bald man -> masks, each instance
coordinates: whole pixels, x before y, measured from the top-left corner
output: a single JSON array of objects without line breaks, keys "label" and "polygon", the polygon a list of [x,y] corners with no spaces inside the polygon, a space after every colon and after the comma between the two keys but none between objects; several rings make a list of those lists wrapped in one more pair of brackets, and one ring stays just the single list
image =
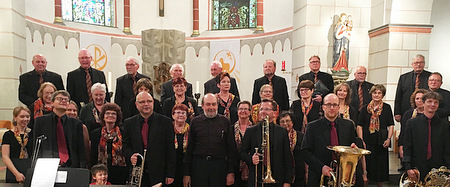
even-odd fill
[{"label": "bald man", "polygon": [[[332,160],[332,151],[328,150],[326,146],[333,145],[338,145],[349,146],[356,142],[357,137],[353,122],[339,117],[339,98],[334,94],[329,94],[324,97],[322,106],[324,113],[324,117],[308,124],[306,132],[304,136],[301,149],[303,157],[309,166],[308,181],[308,186],[319,186],[319,181],[322,174],[329,177],[332,170],[329,165]],[[333,127],[335,130],[335,136],[333,134]],[[336,139],[332,138],[336,137]]]},{"label": "bald man", "polygon": [[[355,71],[354,74],[355,79],[350,81],[345,82],[350,86],[350,87],[352,91],[351,100],[351,106],[358,111],[365,105],[369,103],[372,99],[370,93],[369,95],[369,91],[373,85],[373,83],[367,82],[366,79],[367,71],[365,67],[363,66],[357,66]],[[360,93],[361,91],[362,95],[360,96],[359,92]],[[364,101],[361,104],[360,101]]]},{"label": "bald man", "polygon": [[[91,88],[93,84],[97,83],[101,83],[106,85],[106,81],[105,76],[103,72],[93,68],[91,66],[92,57],[90,53],[87,49],[80,49],[78,56],[78,60],[80,64],[80,67],[68,73],[67,80],[67,90],[70,94],[73,101],[75,101],[79,108],[87,104],[92,101],[91,94],[89,93]],[[106,101],[110,102],[110,98],[109,94],[108,87],[106,87]],[[90,77],[90,81],[86,79]],[[87,83],[90,82],[90,85]]]},{"label": "bald man", "polygon": [[39,89],[41,84],[45,82],[50,82],[59,90],[64,90],[63,82],[61,77],[59,74],[46,70],[47,62],[45,56],[41,54],[34,55],[32,60],[32,64],[35,68],[33,70],[23,74],[19,78],[19,100],[27,106],[29,106],[38,99],[37,92]]}]

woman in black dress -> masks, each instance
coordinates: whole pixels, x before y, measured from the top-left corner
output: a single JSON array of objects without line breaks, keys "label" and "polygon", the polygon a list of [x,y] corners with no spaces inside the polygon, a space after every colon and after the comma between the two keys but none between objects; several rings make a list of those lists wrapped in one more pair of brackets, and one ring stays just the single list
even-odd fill
[{"label": "woman in black dress", "polygon": [[369,93],[372,97],[372,101],[368,105],[364,105],[359,114],[357,125],[357,130],[358,136],[365,142],[366,148],[372,152],[366,156],[367,174],[369,181],[376,181],[378,186],[383,186],[383,182],[388,181],[389,177],[388,148],[390,145],[394,129],[394,122],[391,108],[389,104],[383,102],[382,100],[386,93],[386,88],[380,84],[376,84],[370,89]]},{"label": "woman in black dress", "polygon": [[295,118],[294,129],[299,131],[304,134],[306,131],[306,124],[317,119],[322,116],[321,107],[321,103],[312,99],[312,95],[314,92],[315,87],[313,82],[309,80],[304,80],[299,83],[296,92],[300,99],[292,102],[290,109],[294,114]]},{"label": "woman in black dress", "polygon": [[283,111],[279,116],[277,119],[277,124],[287,129],[290,143],[290,150],[294,160],[292,161],[294,162],[293,166],[293,180],[291,184],[293,184],[291,186],[299,187],[303,187],[305,184],[305,163],[303,158],[301,154],[301,146],[304,134],[294,129],[294,114],[291,112]]},{"label": "woman in black dress", "polygon": [[174,95],[164,100],[163,105],[162,114],[168,116],[166,117],[172,118],[172,108],[177,104],[183,104],[187,106],[188,107],[188,111],[187,122],[191,122],[189,121],[195,116],[199,115],[199,111],[196,100],[194,98],[186,96],[187,86],[187,82],[184,77],[180,77],[175,79],[174,78],[172,85],[174,93]]},{"label": "woman in black dress", "polygon": [[230,119],[231,124],[233,124],[238,120],[237,107],[237,103],[241,100],[236,96],[231,93],[230,94],[231,82],[230,83],[231,78],[228,73],[221,73],[220,75],[215,78],[219,78],[219,80],[215,81],[218,83],[217,86],[220,90],[216,95],[218,99],[218,113],[221,114],[225,115],[228,119]]},{"label": "woman in black dress", "polygon": [[26,171],[30,166],[30,160],[32,152],[32,147],[33,147],[31,135],[31,129],[27,127],[30,120],[30,111],[27,107],[19,106],[14,108],[13,113],[13,123],[14,127],[3,135],[2,144],[2,159],[5,164],[7,168],[6,177],[6,183],[13,183],[22,182],[26,179],[24,175]]},{"label": "woman in black dress", "polygon": [[357,114],[357,110],[350,106],[351,100],[351,96],[352,92],[349,85],[345,83],[341,83],[334,88],[334,93],[338,96],[339,102],[339,112],[341,117],[345,119],[351,120],[356,123],[358,117]]},{"label": "woman in black dress", "polygon": [[111,184],[120,185],[125,184],[125,183],[129,176],[125,158],[123,153],[123,149],[122,145],[123,137],[122,139],[123,129],[119,126],[122,119],[122,115],[120,107],[114,103],[107,103],[103,105],[100,116],[102,127],[96,129],[92,131],[90,136],[91,140],[91,159],[92,165],[99,164],[103,164],[107,165],[108,169],[109,180]]},{"label": "woman in black dress", "polygon": [[[239,120],[233,125],[235,141],[237,149],[238,150],[240,150],[242,144],[242,140],[245,134],[247,128],[253,126],[252,122],[250,120],[250,111],[251,105],[252,107],[251,102],[243,100],[245,101],[241,101],[237,104],[238,110],[238,116]],[[249,172],[248,165],[243,160],[239,160],[237,168],[235,170],[235,183],[231,186],[238,187],[246,187],[248,183],[249,176]]]},{"label": "woman in black dress", "polygon": [[174,143],[176,151],[176,171],[174,181],[170,186],[177,187],[183,187],[183,159],[186,151],[188,138],[189,134],[189,125],[186,121],[188,112],[188,107],[182,104],[176,104],[172,109],[172,115],[175,135],[174,139]]}]

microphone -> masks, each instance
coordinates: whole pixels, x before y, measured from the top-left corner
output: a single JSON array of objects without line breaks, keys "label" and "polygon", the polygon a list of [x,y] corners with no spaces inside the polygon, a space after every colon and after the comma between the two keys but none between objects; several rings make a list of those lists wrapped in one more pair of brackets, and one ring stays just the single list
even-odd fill
[{"label": "microphone", "polygon": [[48,138],[44,135],[41,135],[36,138],[39,140],[45,140]]}]

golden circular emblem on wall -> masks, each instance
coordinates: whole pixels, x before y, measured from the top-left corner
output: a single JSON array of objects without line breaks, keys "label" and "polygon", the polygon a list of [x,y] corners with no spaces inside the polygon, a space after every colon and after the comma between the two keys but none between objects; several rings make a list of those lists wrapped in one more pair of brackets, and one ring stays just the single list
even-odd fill
[{"label": "golden circular emblem on wall", "polygon": [[92,62],[91,67],[92,67],[98,70],[102,70],[106,67],[107,63],[107,54],[103,47],[97,44],[90,44],[86,49],[91,53],[92,57]]},{"label": "golden circular emblem on wall", "polygon": [[236,64],[236,60],[235,56],[231,51],[227,50],[222,50],[218,52],[217,52],[213,60],[221,62],[223,71],[227,72],[230,74],[232,73],[235,68]]}]

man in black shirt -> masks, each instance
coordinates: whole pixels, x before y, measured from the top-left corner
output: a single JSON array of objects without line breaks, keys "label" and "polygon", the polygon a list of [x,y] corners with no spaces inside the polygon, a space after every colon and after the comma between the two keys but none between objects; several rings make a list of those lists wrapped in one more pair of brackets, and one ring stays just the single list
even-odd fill
[{"label": "man in black shirt", "polygon": [[419,178],[413,169],[417,168],[420,173],[420,178],[423,182],[424,178],[432,168],[438,168],[442,166],[450,167],[450,137],[449,124],[448,120],[439,117],[436,112],[442,100],[441,96],[435,92],[428,92],[421,97],[424,104],[424,110],[423,115],[419,115],[415,118],[408,120],[406,124],[403,147],[404,153],[403,161],[409,178],[414,181]]},{"label": "man in black shirt", "polygon": [[446,119],[450,116],[450,92],[447,90],[441,88],[442,83],[443,83],[441,74],[437,72],[434,72],[429,76],[428,81],[428,85],[430,90],[434,92],[439,93],[443,98],[443,100],[439,103],[439,107],[437,111],[436,112],[439,116],[440,117]]},{"label": "man in black shirt", "polygon": [[320,57],[315,55],[309,58],[309,66],[311,71],[300,76],[299,78],[299,82],[303,81],[304,80],[309,80],[315,83],[315,91],[313,94],[314,100],[319,101],[317,102],[322,102],[322,98],[328,94],[328,93],[332,93],[334,90],[334,84],[332,76],[330,74],[323,72],[320,71],[321,62],[320,61]]},{"label": "man in black shirt", "polygon": [[19,100],[27,106],[30,106],[34,101],[38,99],[37,92],[39,89],[41,84],[45,82],[50,82],[59,90],[64,90],[64,88],[61,76],[59,74],[46,70],[47,62],[45,57],[41,54],[33,55],[32,65],[34,66],[34,70],[28,72],[24,74],[19,77]]},{"label": "man in black shirt", "polygon": [[234,171],[237,161],[237,154],[233,130],[229,120],[224,116],[217,113],[218,107],[217,98],[212,94],[207,94],[203,97],[202,104],[204,114],[198,116],[192,119],[190,127],[188,143],[186,154],[184,158],[184,177],[183,182],[185,186],[201,187],[233,185],[234,181]]}]

